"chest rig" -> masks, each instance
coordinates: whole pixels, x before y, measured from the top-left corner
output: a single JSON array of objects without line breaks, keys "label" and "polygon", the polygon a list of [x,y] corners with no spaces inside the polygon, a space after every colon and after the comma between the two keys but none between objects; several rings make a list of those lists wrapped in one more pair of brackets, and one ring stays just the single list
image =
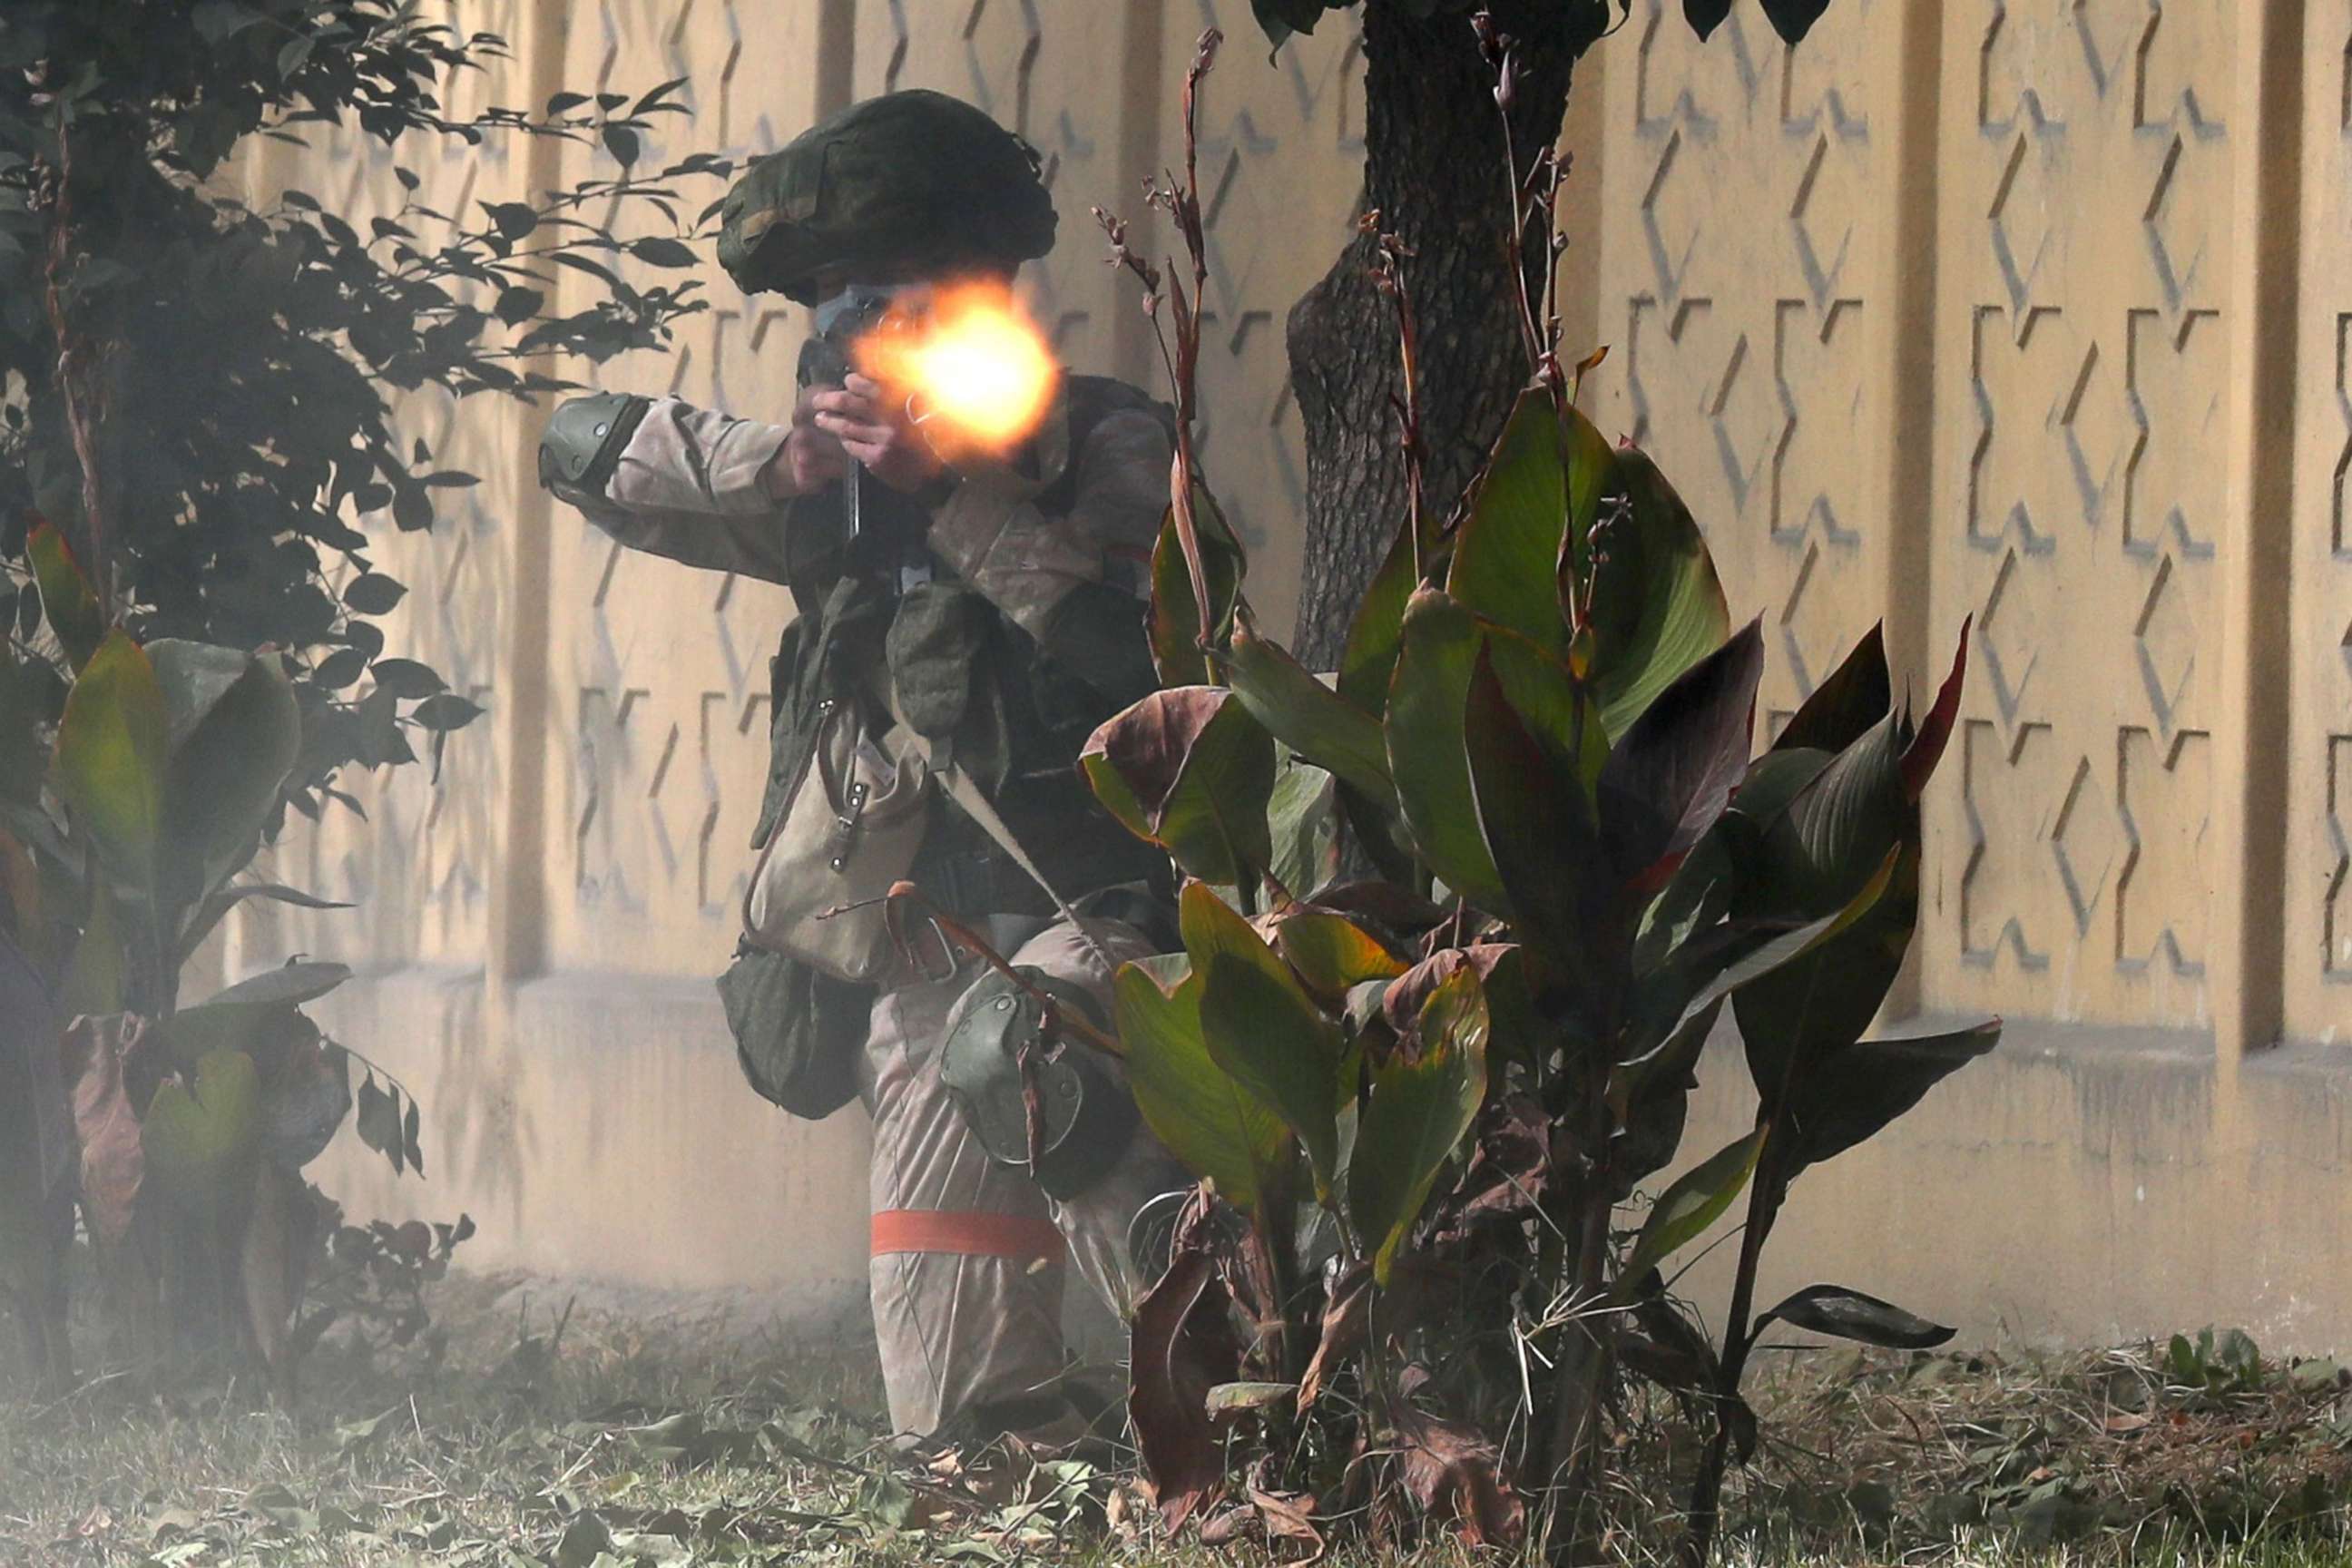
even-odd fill
[{"label": "chest rig", "polygon": [[[1155,686],[1141,600],[1115,583],[1081,584],[1067,594],[1039,637],[1032,637],[943,563],[926,544],[930,518],[922,504],[868,480],[863,487],[856,538],[846,537],[841,496],[831,490],[794,501],[783,532],[795,548],[790,580],[799,615],[783,634],[772,669],[772,770],[753,847],[764,844],[814,740],[826,703],[858,702],[877,710],[885,689],[898,717],[978,784],[1055,887],[1076,896],[1113,885],[1164,879],[1165,862],[1099,809],[1076,765],[1078,753],[1095,728]],[[1044,892],[960,812],[935,809],[914,878],[938,902],[962,914],[1047,916],[1053,910]],[[1118,382],[1073,376],[1068,386],[1069,451],[1078,453],[1100,418],[1118,409],[1157,406]],[[1079,471],[1074,460],[1029,502],[1045,516],[1066,513],[1076,500]]]}]

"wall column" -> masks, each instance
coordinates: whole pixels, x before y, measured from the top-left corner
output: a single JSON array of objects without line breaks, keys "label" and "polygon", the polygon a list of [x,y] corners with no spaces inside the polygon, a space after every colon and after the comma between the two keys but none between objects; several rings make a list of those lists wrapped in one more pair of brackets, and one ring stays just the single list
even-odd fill
[{"label": "wall column", "polygon": [[[551,498],[534,483],[520,487],[501,543],[509,559],[505,577],[515,588],[494,681],[501,699],[490,715],[499,777],[506,782],[491,861],[489,941],[486,962],[494,998],[546,968],[548,863],[548,732],[551,718],[549,668],[551,611],[547,563],[551,536]],[[526,67],[530,100],[523,108],[534,112],[562,87],[572,8],[567,0],[534,0],[515,49]],[[554,405],[551,397],[526,414],[525,405],[503,405],[499,413],[510,425],[510,459],[521,475],[535,474],[537,424]],[[563,143],[552,138],[533,138],[525,155],[525,187],[535,194],[562,185]],[[494,999],[493,1015],[505,1011]]]},{"label": "wall column", "polygon": [[[2221,687],[2212,824],[2221,839],[2212,855],[2215,936],[2212,1005],[2217,1047],[2225,1074],[2248,1052],[2274,1043],[2282,1027],[2291,622],[2284,599],[2291,564],[2294,502],[2304,22],[2304,0],[2268,0],[2242,9],[2237,98],[2248,131],[2234,144],[2231,181],[2240,195],[2227,240],[2242,270],[2242,305],[2230,321],[2230,361],[2243,368],[2230,379],[2222,460],[2229,476],[2226,518],[2238,537],[2221,554],[2219,598]],[[2235,1107],[2236,1095],[2221,1096],[2225,1116]]]}]

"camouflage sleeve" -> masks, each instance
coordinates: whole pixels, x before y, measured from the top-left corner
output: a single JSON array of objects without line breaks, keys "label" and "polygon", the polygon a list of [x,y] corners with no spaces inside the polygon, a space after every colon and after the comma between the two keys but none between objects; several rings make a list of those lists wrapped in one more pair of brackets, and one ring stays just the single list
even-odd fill
[{"label": "camouflage sleeve", "polygon": [[768,490],[767,469],[782,447],[790,429],[698,409],[673,397],[653,401],[626,444],[600,495],[566,483],[553,486],[556,494],[580,510],[595,526],[625,545],[692,565],[780,582],[789,581],[784,533],[787,502]]},{"label": "camouflage sleeve", "polygon": [[952,569],[1031,636],[1042,636],[1055,608],[1081,584],[1108,584],[1139,595],[1147,590],[1150,552],[1168,503],[1171,444],[1163,424],[1150,413],[1118,412],[1103,417],[1071,459],[1077,467],[1074,501],[1066,514],[1049,514],[1034,504],[1037,487],[983,473],[968,477],[935,513],[929,535],[933,551]]}]

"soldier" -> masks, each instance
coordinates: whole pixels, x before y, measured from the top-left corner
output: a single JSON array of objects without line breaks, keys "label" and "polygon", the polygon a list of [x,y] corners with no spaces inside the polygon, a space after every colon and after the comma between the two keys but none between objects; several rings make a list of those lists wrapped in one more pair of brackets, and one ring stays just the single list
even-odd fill
[{"label": "soldier", "polygon": [[1173,426],[1165,407],[1118,381],[1069,374],[1034,435],[1009,458],[950,464],[885,387],[842,363],[861,310],[921,310],[928,290],[976,279],[1002,281],[1052,247],[1056,219],[1034,151],[974,108],[935,93],[907,90],[854,105],[749,168],[725,202],[719,255],[737,284],[818,307],[820,332],[802,353],[802,394],[786,424],[760,423],[660,398],[607,395],[571,399],[551,416],[541,453],[541,481],[628,547],[789,584],[799,610],[775,660],[772,772],[755,845],[783,853],[830,713],[858,712],[868,735],[917,733],[983,796],[976,811],[931,797],[909,879],[1020,971],[1016,983],[922,926],[871,976],[803,958],[789,943],[746,942],[720,985],[746,1071],[762,1093],[803,1115],[824,1115],[856,1093],[873,1119],[871,1300],[894,1426],[928,1435],[952,1422],[1060,1436],[1073,1430],[1059,1317],[1065,1257],[1119,1310],[1138,1289],[1129,1236],[1140,1206],[1183,1179],[1146,1131],[1115,1068],[1078,1046],[1034,1052],[1049,994],[1066,1010],[1107,1021],[1111,964],[1164,945],[1166,860],[1120,830],[1087,791],[1075,760],[1094,727],[1155,685],[1143,622],[1150,559],[1166,501]]}]

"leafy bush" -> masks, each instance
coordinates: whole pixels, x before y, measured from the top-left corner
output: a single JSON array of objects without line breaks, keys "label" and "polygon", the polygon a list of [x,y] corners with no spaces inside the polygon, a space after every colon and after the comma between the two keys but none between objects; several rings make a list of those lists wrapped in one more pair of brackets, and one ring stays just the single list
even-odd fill
[{"label": "leafy bush", "polygon": [[[380,620],[402,602],[405,585],[373,566],[366,519],[411,531],[431,527],[438,501],[478,481],[394,431],[394,399],[420,390],[529,398],[570,385],[547,370],[557,353],[596,359],[667,341],[669,322],[704,307],[693,281],[639,290],[609,265],[620,254],[658,268],[690,266],[693,254],[675,237],[615,238],[621,208],[653,207],[677,220],[683,182],[726,174],[709,155],[457,214],[436,211],[418,174],[398,167],[404,204],[359,228],[299,189],[257,208],[230,179],[265,143],[344,123],[391,147],[545,137],[596,142],[632,166],[652,117],[682,111],[670,81],[638,98],[559,92],[538,116],[506,107],[453,120],[438,94],[507,50],[495,34],[462,37],[396,0],[207,0],[171,6],[137,0],[12,0],[0,36],[0,625],[29,643],[44,624],[26,546],[34,514],[49,517],[89,568],[106,625],[118,620],[142,643],[169,638],[281,650],[304,720],[300,764],[286,804],[316,816],[341,769],[413,761],[410,734],[438,740],[477,713],[423,663],[387,656]],[[602,295],[568,315],[548,309],[566,271]]]},{"label": "leafy bush", "polygon": [[[68,1374],[60,1262],[78,1204],[131,1349],[241,1349],[280,1374],[322,1320],[295,1315],[314,1258],[331,1259],[325,1306],[373,1300],[399,1272],[444,1263],[464,1224],[414,1246],[345,1226],[298,1173],[355,1109],[350,1058],[300,1012],[347,975],[341,964],[299,962],[181,1008],[181,969],[234,906],[258,898],[325,907],[299,890],[238,879],[291,809],[319,816],[345,768],[404,764],[479,715],[429,667],[388,654],[382,625],[407,590],[372,562],[368,519],[412,531],[433,524],[437,497],[478,482],[394,435],[395,400],[416,390],[530,398],[570,386],[541,365],[665,342],[675,319],[702,308],[693,285],[635,289],[608,263],[621,253],[656,268],[692,263],[679,238],[614,237],[623,207],[651,206],[682,226],[682,184],[729,172],[708,155],[641,174],[641,136],[682,82],[629,96],[558,92],[537,115],[504,107],[454,119],[437,94],[506,49],[495,34],[458,35],[396,0],[12,0],[0,28],[0,1293],[13,1299],[46,1375]],[[468,214],[434,211],[418,174],[396,166],[404,204],[359,228],[299,189],[257,207],[226,178],[264,142],[347,121],[386,145],[536,137],[601,142],[625,172]],[[422,1168],[415,1103],[372,1066],[356,1091],[357,1132],[398,1171]],[[567,270],[602,291],[577,312],[548,310]]]},{"label": "leafy bush", "polygon": [[[1962,660],[1923,715],[1896,703],[1879,635],[1860,643],[1760,756],[1749,753],[1763,645],[1758,624],[1734,628],[1700,528],[1647,455],[1609,443],[1579,410],[1550,327],[1528,305],[1530,382],[1457,517],[1409,516],[1358,613],[1336,680],[1318,680],[1254,624],[1241,552],[1197,474],[1187,430],[1154,565],[1150,626],[1163,688],[1101,728],[1082,760],[1099,799],[1183,868],[1182,952],[1129,965],[1117,977],[1117,1038],[1146,1121],[1203,1182],[1179,1224],[1171,1265],[1137,1310],[1131,1404],[1145,1462],[1171,1529],[1232,1489],[1275,1531],[1286,1512],[1455,1515],[1471,1539],[1517,1540],[1529,1492],[1567,1506],[1557,1523],[1572,1534],[1599,1483],[1613,1392],[1631,1375],[1674,1390],[1710,1435],[1692,1490],[1690,1557],[1706,1556],[1721,1473],[1756,1437],[1740,1378],[1758,1335],[1773,1321],[1880,1345],[1930,1346],[1950,1332],[1850,1288],[1819,1285],[1757,1311],[1757,1261],[1793,1181],[1875,1133],[1997,1038],[1996,1025],[1919,1039],[1864,1040],[1902,966],[1917,916],[1921,799],[1955,723]],[[1617,1216],[1677,1155],[1705,1041],[1728,1005],[1760,1104],[1753,1129],[1664,1187],[1626,1233]],[[1192,247],[1191,288],[1112,241],[1150,292],[1188,421],[1202,276],[1198,194],[1187,179],[1153,194]],[[1735,1297],[1718,1341],[1674,1299],[1663,1268],[1746,1197]],[[1510,174],[1509,243],[1549,235],[1557,176],[1549,162]],[[1308,816],[1328,801],[1372,876],[1333,879]],[[1411,257],[1385,248],[1409,383],[1417,331],[1397,280]],[[1417,410],[1402,410],[1408,471],[1417,463]],[[1509,41],[1486,31],[1490,61],[1507,75]]]}]

